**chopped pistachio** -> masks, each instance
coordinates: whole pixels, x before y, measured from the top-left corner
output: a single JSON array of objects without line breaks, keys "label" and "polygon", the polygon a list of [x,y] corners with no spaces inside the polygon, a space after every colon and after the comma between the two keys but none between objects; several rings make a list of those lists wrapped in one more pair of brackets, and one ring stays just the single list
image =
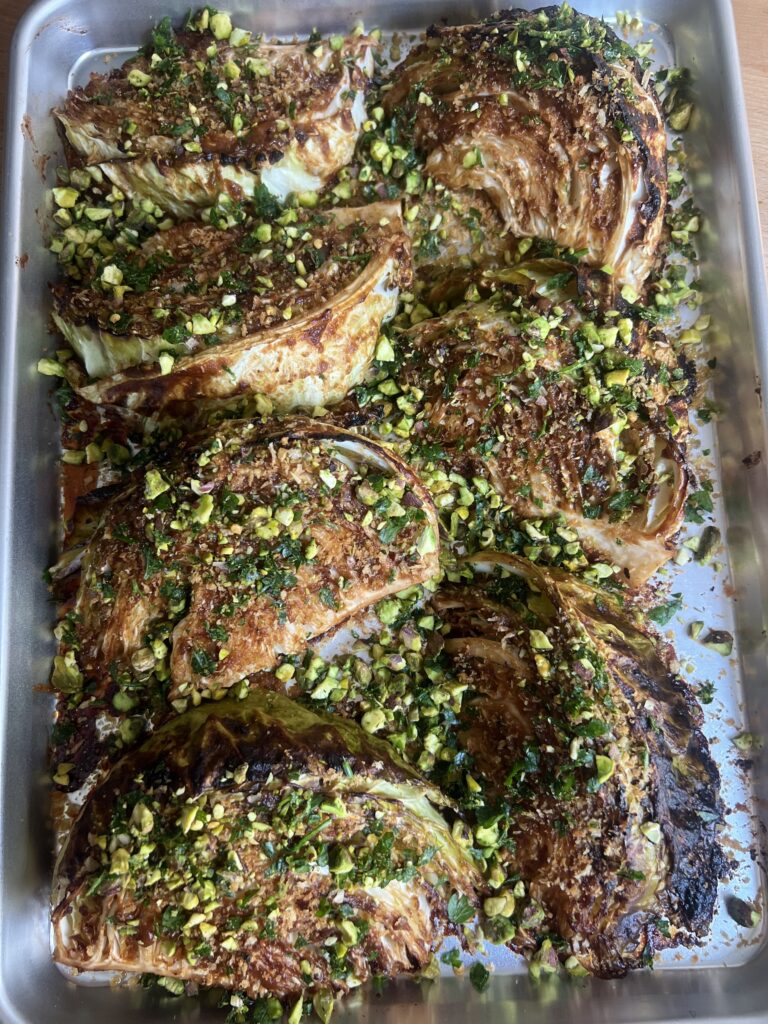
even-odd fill
[{"label": "chopped pistachio", "polygon": [[348,920],[343,920],[339,926],[339,931],[346,944],[349,946],[355,946],[359,940],[359,934],[358,930],[352,921]]},{"label": "chopped pistachio", "polygon": [[640,831],[648,840],[650,842],[656,845],[660,843],[662,838],[660,826],[658,822],[646,822],[640,825]]},{"label": "chopped pistachio", "polygon": [[85,445],[85,461],[90,466],[101,461],[101,450],[99,445],[91,441],[90,443]]},{"label": "chopped pistachio", "polygon": [[85,462],[86,455],[85,451],[77,450],[65,449],[62,454],[62,461],[66,464],[75,465],[79,465]]},{"label": "chopped pistachio", "polygon": [[192,521],[203,525],[209,522],[212,513],[214,508],[214,502],[211,494],[203,494],[193,509],[190,516]]},{"label": "chopped pistachio", "polygon": [[349,874],[354,868],[354,863],[348,850],[341,846],[334,848],[329,857],[329,867],[331,872],[335,874]]},{"label": "chopped pistachio", "polygon": [[205,335],[214,333],[216,329],[215,324],[206,315],[195,313],[192,317],[191,321],[186,324],[187,328],[193,335]]},{"label": "chopped pistachio", "polygon": [[436,551],[437,549],[437,540],[434,529],[431,525],[427,525],[422,532],[416,544],[416,548],[419,555],[423,557]]},{"label": "chopped pistachio", "polygon": [[684,131],[688,127],[693,111],[693,104],[690,102],[683,102],[668,116],[668,122],[673,131],[680,132]]},{"label": "chopped pistachio", "polygon": [[482,787],[480,785],[468,772],[465,777],[467,788],[470,792],[477,793],[481,792]]},{"label": "chopped pistachio", "polygon": [[484,913],[489,917],[502,916],[509,917],[514,913],[515,907],[515,897],[511,894],[505,894],[486,898],[483,904]]},{"label": "chopped pistachio", "polygon": [[395,598],[391,598],[381,601],[377,607],[377,616],[383,625],[390,625],[396,620],[401,613],[402,609],[400,602]]},{"label": "chopped pistachio", "polygon": [[66,377],[66,370],[62,363],[52,359],[46,358],[41,358],[37,364],[37,368],[38,372],[44,375],[51,376]]},{"label": "chopped pistachio", "polygon": [[154,825],[154,817],[152,813],[146,805],[141,801],[135,805],[131,814],[131,822],[141,834],[146,835],[152,832]]},{"label": "chopped pistachio", "polygon": [[110,869],[113,874],[128,874],[130,870],[130,859],[128,851],[124,848],[120,847],[113,852],[110,859]]},{"label": "chopped pistachio", "polygon": [[69,209],[73,208],[79,199],[79,193],[74,189],[66,187],[54,188],[52,191],[55,203],[60,207],[65,209]]},{"label": "chopped pistachio", "polygon": [[269,77],[272,72],[268,63],[265,59],[261,58],[248,57],[246,60],[246,66],[252,73],[258,77]]},{"label": "chopped pistachio", "polygon": [[197,806],[194,804],[187,804],[182,809],[179,820],[179,824],[185,834],[189,832],[197,816]]},{"label": "chopped pistachio", "polygon": [[702,642],[704,646],[726,657],[731,656],[733,649],[733,636],[728,631],[722,630],[709,630]]},{"label": "chopped pistachio", "polygon": [[540,948],[533,956],[529,964],[529,973],[533,981],[538,981],[544,975],[555,974],[559,963],[556,950],[553,948],[551,939],[545,939],[542,943]]},{"label": "chopped pistachio", "polygon": [[731,740],[732,744],[740,750],[744,752],[749,752],[755,749],[759,749],[762,745],[762,741],[755,733],[745,732],[738,735]]},{"label": "chopped pistachio", "polygon": [[565,969],[571,977],[579,978],[588,976],[590,972],[581,964],[575,956],[571,955],[565,960],[564,965]]},{"label": "chopped pistachio", "polygon": [[331,992],[325,989],[319,991],[313,996],[312,1003],[315,1012],[322,1024],[328,1024],[332,1016],[334,1007],[334,998]]},{"label": "chopped pistachio", "polygon": [[130,70],[127,76],[128,82],[135,87],[145,87],[152,81],[151,76],[137,68]]},{"label": "chopped pistachio", "polygon": [[233,47],[240,47],[248,44],[251,38],[251,32],[236,27],[231,30],[229,37],[229,44]]},{"label": "chopped pistachio", "polygon": [[361,723],[362,728],[368,733],[372,734],[383,728],[387,721],[386,716],[383,710],[376,708],[367,712],[362,716]]},{"label": "chopped pistachio", "polygon": [[711,526],[707,526],[702,532],[698,546],[696,550],[696,560],[703,564],[708,564],[711,560],[714,553],[721,540],[721,535],[719,530],[715,527]]},{"label": "chopped pistachio", "polygon": [[478,826],[474,831],[477,842],[480,846],[491,847],[496,845],[499,837],[498,826],[494,825],[492,826]]},{"label": "chopped pistachio", "polygon": [[[149,647],[142,647],[133,653],[130,659],[132,668],[136,672],[141,675],[151,672],[155,667],[156,661],[154,650]],[[161,658],[156,660],[162,660]]]},{"label": "chopped pistachio", "polygon": [[83,677],[78,667],[73,650],[61,655],[57,655],[54,659],[54,666],[51,681],[54,688],[65,693],[76,692],[82,688]]},{"label": "chopped pistachio", "polygon": [[170,373],[175,363],[175,358],[170,353],[164,352],[159,355],[159,363],[161,375],[166,375]]},{"label": "chopped pistachio", "polygon": [[535,650],[552,650],[553,646],[549,639],[544,632],[538,629],[531,629],[529,632],[529,640],[531,647]]},{"label": "chopped pistachio", "polygon": [[289,663],[284,663],[283,665],[279,666],[275,672],[276,678],[282,682],[286,682],[294,677],[295,673],[295,667]]},{"label": "chopped pistachio", "polygon": [[123,690],[118,690],[114,695],[112,699],[112,703],[115,710],[122,712],[130,711],[135,705],[135,699]]},{"label": "chopped pistachio", "polygon": [[760,921],[762,915],[759,907],[740,898],[735,896],[728,896],[726,899],[726,908],[729,915],[740,927],[747,928],[755,928]]},{"label": "chopped pistachio", "polygon": [[217,40],[224,40],[229,38],[232,34],[233,28],[230,16],[226,12],[217,12],[210,17],[210,31]]},{"label": "chopped pistachio", "polygon": [[107,264],[102,270],[100,277],[101,281],[108,285],[117,286],[123,283],[123,273],[120,268],[113,264]]},{"label": "chopped pistachio", "polygon": [[629,377],[629,370],[625,368],[623,369],[610,371],[605,377],[605,383],[607,387],[618,386],[625,386]]},{"label": "chopped pistachio", "polygon": [[[184,979],[171,977],[157,977],[157,984],[176,996],[184,995],[185,987]],[[173,954],[172,950],[169,955]]]},{"label": "chopped pistachio", "polygon": [[338,198],[344,200],[350,199],[352,195],[352,184],[348,181],[341,182],[332,189],[332,194]]},{"label": "chopped pistachio", "polygon": [[391,342],[384,334],[379,339],[377,345],[374,358],[380,362],[392,362],[395,358],[395,354]]},{"label": "chopped pistachio", "polygon": [[155,469],[151,469],[147,471],[145,478],[144,495],[146,499],[150,501],[154,500],[162,494],[167,492],[170,488],[170,483],[164,478],[160,472]]},{"label": "chopped pistachio", "polygon": [[604,755],[595,755],[596,778],[598,783],[601,784],[607,781],[613,775],[615,767],[614,761],[611,758]]},{"label": "chopped pistachio", "polygon": [[389,153],[389,145],[384,139],[377,139],[372,143],[370,151],[372,158],[378,162],[382,162]]}]

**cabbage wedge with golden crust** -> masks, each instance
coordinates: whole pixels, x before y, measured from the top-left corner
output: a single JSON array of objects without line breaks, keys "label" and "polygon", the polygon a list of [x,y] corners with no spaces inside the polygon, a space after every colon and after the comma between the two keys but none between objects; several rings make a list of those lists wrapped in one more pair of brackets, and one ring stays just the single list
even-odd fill
[{"label": "cabbage wedge with golden crust", "polygon": [[77,594],[63,627],[51,685],[61,694],[61,720],[73,709],[79,723],[66,758],[78,764],[71,781],[77,786],[121,734],[115,733],[118,713],[165,715],[205,696],[219,695],[251,674],[276,666],[284,657],[303,653],[310,642],[392,593],[429,580],[438,573],[438,524],[431,496],[413,471],[387,448],[321,422],[298,420],[270,426],[248,421],[226,423],[212,434],[187,440],[170,457],[148,464],[103,510],[99,524],[83,552]]},{"label": "cabbage wedge with golden crust", "polygon": [[411,281],[410,247],[397,202],[311,214],[289,210],[275,224],[252,222],[226,229],[187,221],[153,236],[141,248],[104,260],[84,286],[54,285],[54,322],[80,358],[68,365],[71,384],[89,401],[146,410],[173,409],[202,399],[217,400],[257,393],[266,396],[278,412],[338,402],[362,377],[374,353],[382,322],[395,315],[400,288]]},{"label": "cabbage wedge with golden crust", "polygon": [[108,75],[93,75],[86,87],[73,90],[64,104],[53,111],[76,161],[96,166],[125,193],[142,195],[177,216],[192,216],[198,208],[213,205],[223,192],[236,200],[253,195],[260,184],[283,201],[290,192],[317,191],[350,160],[365,116],[365,94],[373,67],[373,40],[363,36],[339,37],[314,43],[268,44],[256,35],[232,28],[227,15],[216,14],[216,22],[204,11],[192,22],[193,28],[175,35],[167,19],[156,28],[145,50]]},{"label": "cabbage wedge with golden crust", "polygon": [[524,559],[494,554],[473,558],[474,582],[439,590],[432,604],[445,622],[445,647],[460,683],[468,685],[458,726],[461,746],[471,757],[471,771],[504,810],[510,840],[509,865],[523,879],[528,900],[516,915],[511,945],[522,950],[535,949],[542,937],[554,932],[567,942],[568,950],[589,973],[612,977],[649,962],[655,949],[695,942],[709,930],[725,861],[716,836],[722,820],[718,773],[701,730],[702,710],[672,667],[673,653],[638,624],[632,609],[565,572],[540,570]]},{"label": "cabbage wedge with golden crust", "polygon": [[474,189],[487,196],[498,210],[504,230],[521,237],[538,236],[583,253],[585,261],[596,267],[608,267],[616,280],[640,289],[657,260],[667,198],[666,139],[662,115],[648,76],[640,71],[633,51],[602,22],[576,13],[566,5],[533,11],[509,10],[476,25],[430,28],[425,42],[413,50],[393,75],[392,88],[384,94],[385,108],[410,121],[413,144],[426,157],[425,172],[454,190]]},{"label": "cabbage wedge with golden crust", "polygon": [[[562,515],[566,529],[561,544],[577,539],[567,533],[576,530],[585,550],[620,568],[631,583],[639,587],[674,553],[672,540],[682,524],[690,477],[684,449],[685,413],[680,408],[672,426],[667,416],[671,409],[657,405],[656,365],[636,349],[634,334],[625,344],[620,335],[631,322],[595,324],[568,302],[559,307],[535,297],[501,297],[467,305],[413,327],[401,336],[403,359],[390,394],[399,396],[391,418],[397,424],[406,405],[412,419],[408,435],[416,465],[432,447],[438,459],[466,480],[489,479],[516,521]],[[359,399],[343,405],[344,419],[383,434],[377,405],[357,405]],[[531,546],[548,543],[547,538],[531,534]]]},{"label": "cabbage wedge with golden crust", "polygon": [[389,748],[354,725],[304,710],[281,695],[253,693],[243,701],[212,702],[175,719],[117,764],[88,797],[59,858],[54,881],[54,956],[59,963],[82,970],[144,972],[233,989],[255,996],[266,994],[286,998],[321,992],[333,995],[358,986],[373,974],[391,976],[424,968],[445,934],[458,931],[449,918],[449,900],[460,901],[472,915],[483,883],[469,851],[455,841],[442,812],[448,801],[394,756]]}]

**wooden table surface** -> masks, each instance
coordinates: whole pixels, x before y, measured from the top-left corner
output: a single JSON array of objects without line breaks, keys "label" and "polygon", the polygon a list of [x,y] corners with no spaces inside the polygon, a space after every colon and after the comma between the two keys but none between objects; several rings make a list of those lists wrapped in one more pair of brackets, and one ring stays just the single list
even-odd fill
[{"label": "wooden table surface", "polygon": [[[768,0],[732,0],[736,20],[751,136],[761,220],[764,253],[768,255],[768,47],[765,40],[768,35]],[[2,154],[8,54],[13,30],[19,17],[29,4],[29,0],[0,0],[0,158]],[[617,7],[632,6],[617,2]]]}]

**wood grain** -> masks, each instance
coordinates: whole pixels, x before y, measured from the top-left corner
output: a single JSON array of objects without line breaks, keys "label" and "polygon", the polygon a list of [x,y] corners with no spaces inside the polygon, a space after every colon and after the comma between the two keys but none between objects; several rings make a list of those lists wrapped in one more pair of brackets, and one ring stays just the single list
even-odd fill
[{"label": "wood grain", "polygon": [[[766,43],[768,36],[768,0],[733,0],[742,65],[742,73],[746,95],[761,221],[764,253],[768,255],[768,47]],[[3,152],[3,135],[6,99],[8,59],[12,35],[17,21],[29,4],[29,0],[0,0],[0,127],[0,158]]]},{"label": "wood grain", "polygon": [[765,44],[768,31],[768,0],[732,0],[737,30],[743,80],[746,98],[762,232],[764,258],[768,256],[768,49]]}]

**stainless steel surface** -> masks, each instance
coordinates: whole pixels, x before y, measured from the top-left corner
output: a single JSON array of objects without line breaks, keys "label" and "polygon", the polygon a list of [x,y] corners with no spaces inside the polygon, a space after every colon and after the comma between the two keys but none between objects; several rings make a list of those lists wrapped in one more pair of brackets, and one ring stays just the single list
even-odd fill
[{"label": "stainless steel surface", "polygon": [[[47,335],[48,300],[46,282],[56,270],[42,243],[46,189],[51,184],[59,147],[49,110],[73,82],[103,64],[104,55],[136,47],[160,13],[186,14],[187,1],[47,0],[31,8],[17,31],[11,75],[0,281],[0,324],[3,334],[0,422],[0,1013],[4,1021],[41,1024],[217,1021],[223,1017],[210,1003],[71,984],[50,960],[48,922],[49,847],[45,747],[52,703],[43,691],[52,649],[52,610],[40,575],[55,551],[57,427],[49,407],[48,382],[36,374],[35,361],[52,340]],[[751,857],[756,813],[768,818],[768,755],[758,751],[749,776],[737,767],[730,739],[744,727],[768,737],[768,666],[766,634],[768,602],[768,438],[759,389],[768,363],[768,316],[752,176],[732,19],[728,0],[645,0],[635,12],[660,25],[655,37],[660,58],[671,56],[694,70],[699,114],[686,139],[697,200],[709,223],[701,238],[703,281],[712,301],[716,397],[725,411],[712,430],[701,435],[700,447],[719,452],[718,479],[725,499],[719,512],[728,546],[733,601],[724,596],[723,580],[707,568],[671,570],[672,589],[684,591],[689,612],[676,619],[676,644],[689,676],[716,682],[717,700],[707,710],[706,729],[723,772],[729,812],[725,836],[738,867],[726,891],[753,896],[763,870]],[[407,1024],[455,1024],[481,1014],[488,1024],[579,1022],[768,1021],[768,944],[759,933],[745,937],[721,911],[710,939],[699,951],[666,955],[657,969],[613,982],[531,984],[512,957],[501,958],[488,991],[479,996],[465,979],[446,978],[435,984],[393,983],[380,998],[363,995],[343,1005],[338,1019]],[[248,7],[243,1],[228,5],[241,24],[272,34],[344,28],[362,16],[367,25],[416,30],[443,16],[454,22],[474,20],[494,10],[493,3],[433,0],[350,3],[343,0]],[[714,626],[734,621],[739,657],[730,664],[684,637],[684,624],[697,617]],[[587,13],[612,16],[616,9],[602,2],[576,4]],[[764,461],[748,469],[741,460],[759,450]]]}]

